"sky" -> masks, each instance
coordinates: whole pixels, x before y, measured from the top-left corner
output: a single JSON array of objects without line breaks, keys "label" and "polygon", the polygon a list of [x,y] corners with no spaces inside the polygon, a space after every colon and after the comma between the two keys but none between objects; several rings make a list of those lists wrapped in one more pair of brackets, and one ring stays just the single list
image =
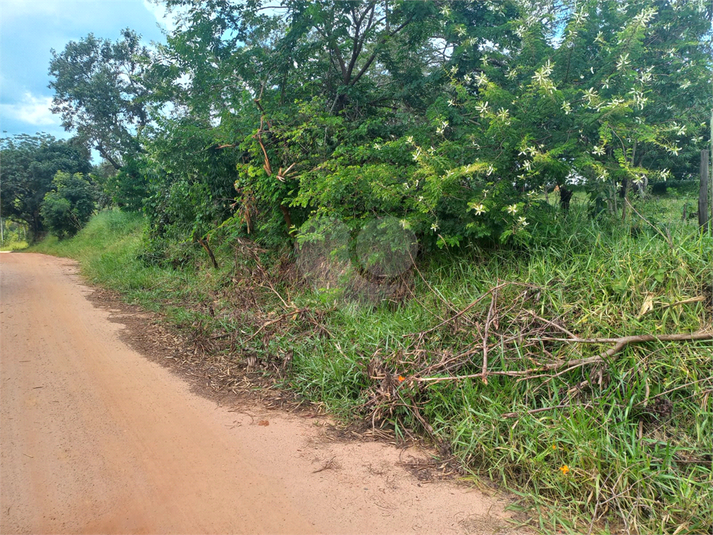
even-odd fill
[{"label": "sky", "polygon": [[71,135],[62,129],[60,118],[49,111],[53,93],[48,87],[49,81],[48,69],[51,56],[50,49],[61,52],[69,41],[76,41],[92,33],[97,37],[117,40],[121,29],[129,27],[140,34],[145,42],[165,42],[162,30],[170,21],[165,18],[165,9],[147,0],[0,0],[0,132],[2,137],[23,133],[30,134],[45,132],[59,138],[65,138]]}]

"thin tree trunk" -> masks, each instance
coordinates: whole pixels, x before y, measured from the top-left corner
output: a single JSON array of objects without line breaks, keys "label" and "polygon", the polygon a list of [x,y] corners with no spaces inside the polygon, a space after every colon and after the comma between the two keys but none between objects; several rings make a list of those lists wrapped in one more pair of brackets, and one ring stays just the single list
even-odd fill
[{"label": "thin tree trunk", "polygon": [[210,258],[215,269],[219,269],[219,266],[213,253],[207,242],[208,241],[201,238],[197,238],[198,243],[206,250]]},{"label": "thin tree trunk", "polygon": [[708,148],[701,150],[700,177],[700,184],[698,208],[698,215],[699,225],[704,232],[708,231],[710,215],[709,212],[709,183],[710,179],[709,166],[709,157]]}]

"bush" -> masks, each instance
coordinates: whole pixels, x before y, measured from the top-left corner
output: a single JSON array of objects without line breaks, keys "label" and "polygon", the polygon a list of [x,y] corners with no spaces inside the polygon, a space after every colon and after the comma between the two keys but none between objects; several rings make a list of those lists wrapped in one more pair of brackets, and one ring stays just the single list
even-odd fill
[{"label": "bush", "polygon": [[88,222],[95,209],[96,192],[94,186],[80,173],[71,174],[59,171],[55,176],[52,182],[53,190],[46,194],[41,209],[41,214],[46,227],[61,239],[67,236],[73,236]]}]

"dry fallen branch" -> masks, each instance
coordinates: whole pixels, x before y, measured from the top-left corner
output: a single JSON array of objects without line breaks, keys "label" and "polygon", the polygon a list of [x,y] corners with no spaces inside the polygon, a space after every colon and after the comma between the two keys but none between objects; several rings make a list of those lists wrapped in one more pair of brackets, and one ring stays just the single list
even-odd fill
[{"label": "dry fallen branch", "polygon": [[535,287],[535,286],[522,283],[518,283],[509,281],[506,281],[495,286],[490,289],[454,315],[450,317],[433,327],[425,331],[404,335],[404,337],[411,337],[415,336],[422,337],[457,319],[465,314],[489,295],[508,285],[515,285],[531,287]]},{"label": "dry fallen branch", "polygon": [[[586,339],[552,338],[544,337],[536,340],[543,341],[556,341],[570,343],[615,343],[614,347],[597,355],[591,357],[549,364],[521,371],[490,371],[487,375],[498,375],[518,377],[524,377],[529,379],[540,377],[540,375],[534,376],[532,374],[545,372],[565,368],[559,375],[583,366],[600,363],[622,351],[628,345],[634,343],[678,341],[690,341],[713,340],[713,332],[700,332],[694,333],[663,335],[640,335],[615,338],[592,338]],[[415,382],[433,383],[462,380],[482,377],[482,373],[458,376],[413,378]]]},{"label": "dry fallen branch", "polygon": [[[506,418],[514,418],[519,417],[525,414],[535,414],[552,410],[560,409],[565,408],[572,406],[571,404],[567,403],[549,407],[544,407],[521,412],[517,412],[505,413],[500,416]],[[582,409],[590,408],[593,406],[588,403],[583,405],[573,405]]]}]

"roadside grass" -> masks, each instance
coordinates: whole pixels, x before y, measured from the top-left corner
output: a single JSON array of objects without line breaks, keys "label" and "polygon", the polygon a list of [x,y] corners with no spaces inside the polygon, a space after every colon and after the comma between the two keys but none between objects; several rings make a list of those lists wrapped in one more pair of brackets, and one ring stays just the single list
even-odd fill
[{"label": "roadside grass", "polygon": [[0,251],[17,251],[25,249],[28,247],[28,243],[23,240],[18,241],[9,241],[0,245]]},{"label": "roadside grass", "polygon": [[[710,340],[634,343],[589,364],[567,368],[566,363],[599,356],[614,344],[560,341],[575,335],[582,339],[699,332],[712,328],[713,239],[681,216],[686,197],[667,196],[634,202],[628,222],[590,219],[582,206],[575,206],[553,227],[532,233],[543,237],[526,248],[471,248],[456,255],[445,252],[420,261],[407,296],[397,304],[344,298],[345,293],[306,285],[293,272],[293,251],[271,253],[226,234],[213,245],[221,267],[215,271],[199,247],[185,244],[189,259],[181,268],[149,266],[139,260],[144,224],[142,217],[113,211],[100,214],[74,239],[59,242],[51,238],[30,250],[77,258],[89,280],[122,292],[130,300],[162,312],[212,353],[218,351],[241,372],[268,376],[347,421],[356,417],[392,430],[398,438],[422,434],[458,459],[469,477],[486,478],[516,493],[543,533],[710,533],[713,528],[713,344]],[[484,344],[490,357],[484,367]]]}]

